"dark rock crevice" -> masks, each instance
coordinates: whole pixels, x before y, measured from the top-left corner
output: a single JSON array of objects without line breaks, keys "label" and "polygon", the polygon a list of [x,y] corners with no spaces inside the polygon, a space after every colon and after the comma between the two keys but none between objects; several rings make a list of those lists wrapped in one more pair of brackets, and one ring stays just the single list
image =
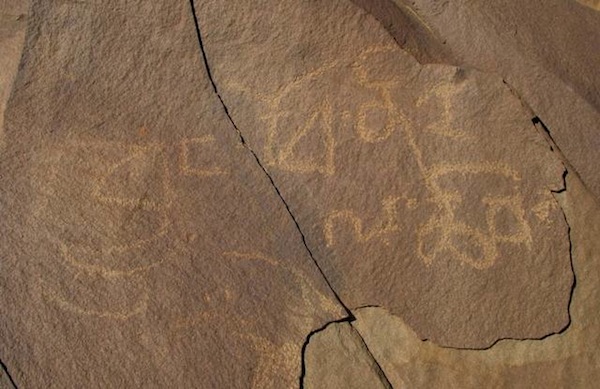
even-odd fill
[{"label": "dark rock crevice", "polygon": [[[345,322],[350,323],[356,319],[353,314],[343,302],[328,280],[307,244],[305,236],[296,218],[291,211],[289,205],[279,190],[272,177],[263,164],[257,154],[246,141],[241,131],[233,119],[225,102],[220,93],[212,75],[211,69],[203,42],[201,31],[195,7],[194,0],[190,0],[190,5],[195,27],[199,47],[208,77],[211,83],[214,92],[219,100],[224,111],[231,125],[235,130],[243,147],[252,155],[258,165],[269,181],[293,222],[301,238],[303,244],[308,254],[340,305],[344,308],[347,316],[341,319],[329,322],[323,326],[310,332],[306,337],[301,349],[301,370],[299,378],[300,388],[304,387],[304,380],[306,373],[305,353],[310,340],[313,335],[322,331],[330,325]],[[369,355],[379,370],[379,375],[387,387],[392,388],[379,364],[369,350]],[[366,343],[362,340],[367,350]],[[358,332],[352,327],[354,331]]]},{"label": "dark rock crevice", "polygon": [[[347,317],[327,323],[321,327],[312,331],[308,334],[302,347],[302,361],[300,379],[300,387],[303,387],[304,379],[306,373],[305,356],[306,350],[312,336],[324,330],[330,325],[347,322],[360,337],[364,346],[377,368],[382,382],[388,387],[392,387],[383,369],[369,349],[367,344],[357,330],[352,326],[352,322],[356,320],[350,309],[343,302],[325,275],[307,243],[306,238],[297,220],[271,175],[256,153],[246,141],[241,131],[233,119],[213,77],[210,65],[203,42],[194,0],[190,0],[190,4],[200,50],[207,74],[215,94],[219,100],[230,123],[235,130],[243,147],[252,154],[257,164],[268,179],[295,225],[307,252],[337,300],[347,313]],[[392,36],[398,45],[409,52],[422,63],[438,62],[448,62],[449,55],[438,52],[441,57],[434,57],[427,53],[430,51],[419,51],[419,47],[430,47],[432,42],[439,42],[437,37],[431,32],[424,33],[420,30],[425,28],[390,1],[384,0],[377,1],[378,5],[358,0],[351,0],[358,6],[362,8],[378,20]],[[562,176],[562,188],[551,189],[552,194],[559,194],[566,191],[566,177],[568,173],[567,166],[571,167],[552,138],[550,132],[538,116],[534,116],[532,121],[535,126],[541,126],[546,135],[551,151],[555,152],[566,167]],[[487,347],[474,349],[439,346],[443,348],[465,350],[487,350],[504,340],[541,340],[554,335],[561,334],[569,328],[571,323],[570,309],[576,283],[574,270],[573,272],[573,281],[568,304],[569,322],[561,329],[555,332],[549,333],[538,338],[500,338]],[[393,26],[382,19],[385,12],[379,12],[391,7],[410,21],[409,30],[399,32],[391,29]],[[504,81],[508,88],[521,102],[528,111],[534,113],[529,106],[514,89],[511,85]],[[571,230],[565,215],[568,231],[570,264],[573,271]],[[418,36],[423,37],[427,44],[413,40]]]},{"label": "dark rock crevice", "polygon": [[369,348],[368,345],[358,330],[354,327],[352,323],[354,320],[350,321],[350,325],[353,331],[357,334],[361,341],[364,348],[367,352],[369,357],[375,365],[377,369],[377,373],[381,381],[386,388],[393,389],[393,387],[385,372],[383,368],[377,360],[374,355]]},{"label": "dark rock crevice", "polygon": [[291,211],[289,205],[274,181],[271,174],[267,170],[256,153],[246,141],[242,133],[230,114],[229,110],[222,97],[214,80],[203,42],[201,31],[195,8],[194,0],[190,0],[191,10],[199,46],[208,77],[213,88],[215,94],[219,100],[230,123],[237,133],[240,142],[247,151],[251,153],[258,165],[268,179],[292,220],[301,238],[304,247],[338,302],[345,310],[348,318],[354,318],[351,312],[333,288],[330,282],[325,275],[321,267],[316,260],[306,241],[306,238],[296,218]]},{"label": "dark rock crevice", "polygon": [[4,362],[0,359],[0,368],[2,369],[2,373],[1,371],[0,374],[5,375],[8,379],[8,380],[14,389],[18,389],[18,387],[14,379],[10,373],[9,370]]},{"label": "dark rock crevice", "polygon": [[305,379],[307,371],[306,360],[306,354],[308,346],[313,336],[325,330],[331,326],[342,323],[348,323],[351,329],[358,337],[360,339],[362,348],[366,351],[367,356],[372,363],[374,368],[376,369],[376,373],[379,379],[385,388],[394,389],[384,370],[369,348],[366,342],[358,330],[351,324],[357,319],[353,316],[351,317],[329,322],[317,329],[310,332],[306,338],[302,348],[302,360],[300,380],[300,388],[305,388]]}]

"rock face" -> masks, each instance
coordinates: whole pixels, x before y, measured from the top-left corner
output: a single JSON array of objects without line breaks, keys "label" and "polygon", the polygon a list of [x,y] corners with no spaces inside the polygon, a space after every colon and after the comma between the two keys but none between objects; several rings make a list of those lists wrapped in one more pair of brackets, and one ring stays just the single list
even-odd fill
[{"label": "rock face", "polygon": [[379,305],[402,317],[420,336],[448,346],[473,348],[486,347],[501,338],[535,338],[559,331],[568,324],[568,305],[573,280],[570,265],[567,225],[552,192],[561,189],[564,168],[531,122],[531,116],[500,78],[449,66],[421,65],[401,50],[375,20],[345,0],[314,4],[279,1],[278,18],[267,25],[258,22],[269,2],[240,4],[232,9],[214,2],[201,3],[197,10],[209,62],[221,94],[237,126],[244,131],[249,144],[266,165],[306,235],[308,244],[334,288],[350,309],[366,305]]},{"label": "rock face", "polygon": [[587,192],[578,177],[571,176],[567,178],[568,190],[559,198],[571,227],[574,268],[577,278],[577,286],[574,291],[570,310],[572,323],[566,332],[540,340],[504,340],[488,350],[456,350],[441,348],[429,342],[420,342],[413,331],[400,319],[392,316],[378,308],[366,308],[355,311],[357,318],[354,326],[360,333],[375,358],[381,365],[393,387],[436,387],[440,386],[461,388],[468,387],[524,387],[587,388],[600,378],[599,361],[597,351],[600,346],[600,325],[598,315],[592,314],[599,309],[600,297],[598,288],[600,261],[597,236],[600,223],[600,210],[594,196]]},{"label": "rock face", "polygon": [[4,134],[3,129],[4,115],[3,115],[13,84],[16,75],[25,36],[28,3],[27,1],[3,0],[0,3],[0,54],[0,93],[0,147],[4,147]]},{"label": "rock face", "polygon": [[[571,0],[558,1],[551,4],[542,0],[527,1],[507,0],[495,1],[491,4],[485,1],[451,1],[439,2],[427,0],[408,1],[392,0],[395,4],[407,14],[414,15],[435,35],[442,38],[449,55],[441,62],[476,68],[500,75],[517,90],[520,95],[551,130],[553,138],[593,193],[600,199],[600,178],[595,167],[600,163],[597,151],[600,147],[600,73],[591,69],[597,69],[600,62],[600,15],[597,1],[585,0],[578,2]],[[377,0],[374,3],[389,3],[389,1]]]},{"label": "rock face", "polygon": [[590,387],[599,378],[598,247],[600,180],[597,172],[600,113],[600,15],[596,1],[523,2],[363,0],[274,1],[140,0],[44,1],[0,1],[0,292],[3,297],[0,324],[0,387],[392,388],[415,387]]},{"label": "rock face", "polygon": [[123,2],[73,3],[34,1],[24,58],[5,116],[6,145],[1,160],[2,279],[2,356],[20,387],[292,387],[298,384],[302,346],[309,332],[347,315],[316,268],[291,218],[264,172],[239,140],[211,86],[201,58],[192,15],[187,2]]}]

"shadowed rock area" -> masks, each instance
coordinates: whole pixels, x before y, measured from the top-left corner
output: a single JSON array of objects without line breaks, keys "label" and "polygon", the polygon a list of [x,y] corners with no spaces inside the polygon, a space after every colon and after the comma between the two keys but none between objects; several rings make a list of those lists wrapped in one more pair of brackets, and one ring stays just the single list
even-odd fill
[{"label": "shadowed rock area", "polygon": [[0,370],[0,388],[431,388],[527,387],[590,388],[600,377],[598,305],[600,178],[597,172],[600,122],[600,16],[597,0],[528,1],[336,0],[289,1],[137,0],[0,0]]}]

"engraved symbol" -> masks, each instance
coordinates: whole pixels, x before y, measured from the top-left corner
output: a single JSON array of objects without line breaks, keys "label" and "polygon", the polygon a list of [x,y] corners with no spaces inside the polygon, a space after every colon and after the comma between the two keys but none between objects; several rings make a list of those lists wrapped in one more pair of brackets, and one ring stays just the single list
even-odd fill
[{"label": "engraved symbol", "polygon": [[[440,206],[441,210],[439,214],[434,215],[423,225],[419,229],[417,234],[418,244],[418,253],[426,265],[431,265],[436,257],[445,253],[449,253],[463,263],[468,264],[478,269],[484,269],[493,265],[498,257],[498,243],[523,244],[530,248],[532,241],[531,233],[529,225],[525,218],[521,195],[489,196],[483,196],[482,202],[486,207],[485,217],[487,228],[483,230],[469,225],[458,220],[455,211],[455,204],[463,202],[463,195],[441,189],[437,180],[442,177],[449,174],[460,174],[464,176],[483,174],[496,175],[516,181],[520,180],[516,172],[505,166],[485,164],[467,164],[463,165],[444,165],[433,169],[428,177],[429,188],[433,195],[432,200]],[[511,219],[512,230],[507,230],[499,227],[498,218],[500,214],[508,215]]]},{"label": "engraved symbol", "polygon": [[[276,158],[278,166],[286,170],[301,172],[319,172],[331,176],[334,172],[334,140],[332,132],[332,108],[326,100],[321,111],[313,114],[301,130],[294,134],[291,140],[281,149]],[[295,149],[301,140],[307,137],[309,131],[320,131],[325,148],[324,154],[321,160],[307,160],[295,153]],[[268,147],[273,147],[273,144],[269,144]],[[272,142],[273,137],[269,138]]]},{"label": "engraved symbol", "polygon": [[[464,140],[474,137],[462,129],[458,128],[454,125],[455,117],[453,108],[456,104],[456,100],[466,88],[466,82],[456,84],[447,82],[441,82],[435,86],[432,93],[418,99],[417,102],[417,107],[422,107],[432,100],[437,100],[441,105],[442,110],[439,118],[433,123],[427,126],[426,130],[431,133],[451,138]],[[437,109],[430,109],[426,112],[437,112]]]},{"label": "engraved symbol", "polygon": [[397,197],[390,197],[382,200],[382,207],[384,219],[378,227],[374,227],[369,231],[365,231],[362,219],[357,216],[353,211],[346,210],[342,211],[336,211],[332,213],[326,218],[324,231],[326,244],[329,247],[335,245],[334,232],[334,228],[337,223],[344,221],[348,223],[352,226],[357,243],[364,243],[376,239],[381,239],[387,244],[389,244],[389,239],[392,234],[400,230],[397,220],[397,204],[401,198]]},{"label": "engraved symbol", "polygon": [[395,48],[389,46],[375,47],[364,51],[360,56],[360,60],[354,64],[354,72],[356,80],[366,89],[377,91],[377,97],[367,102],[360,105],[355,118],[357,131],[360,139],[368,143],[375,143],[383,141],[390,137],[394,131],[400,129],[408,124],[408,122],[397,106],[393,99],[392,94],[393,88],[397,87],[400,82],[399,80],[370,80],[368,74],[365,64],[369,56],[375,54],[393,52]]},{"label": "engraved symbol", "polygon": [[[169,258],[169,250],[158,242],[168,237],[171,227],[169,211],[174,199],[173,185],[167,156],[169,149],[180,148],[179,167],[183,175],[208,176],[225,174],[218,166],[201,167],[191,155],[198,152],[206,144],[214,142],[214,138],[208,136],[183,140],[180,144],[148,143],[137,145],[98,141],[86,142],[71,141],[52,151],[43,164],[50,162],[50,181],[39,191],[42,195],[36,215],[46,222],[47,238],[56,247],[67,277],[72,276],[76,282],[63,283],[47,282],[42,289],[45,297],[67,311],[83,315],[124,320],[145,313],[149,292],[143,275]],[[100,295],[94,297],[94,290]]]},{"label": "engraved symbol", "polygon": [[201,150],[204,145],[214,143],[216,139],[212,136],[205,136],[203,137],[185,139],[181,142],[180,161],[180,170],[184,175],[205,177],[219,175],[227,174],[227,172],[218,166],[204,167],[200,167],[196,166],[190,161],[192,153],[197,154],[203,153]]}]

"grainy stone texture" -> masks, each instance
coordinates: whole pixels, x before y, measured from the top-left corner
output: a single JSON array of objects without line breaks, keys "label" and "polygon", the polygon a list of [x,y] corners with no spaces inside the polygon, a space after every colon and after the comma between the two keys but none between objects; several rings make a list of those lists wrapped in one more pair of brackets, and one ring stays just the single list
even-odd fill
[{"label": "grainy stone texture", "polygon": [[579,4],[580,3],[581,4],[597,11],[600,11],[600,0],[577,0]]},{"label": "grainy stone texture", "polygon": [[[596,168],[600,163],[600,101],[600,74],[597,70],[600,63],[600,13],[593,9],[599,2],[588,0],[582,2],[592,7],[585,7],[573,0],[564,0],[549,2],[541,0],[521,1],[517,0],[475,1],[391,0],[408,13],[418,16],[418,20],[437,36],[442,37],[445,46],[450,53],[442,62],[480,69],[487,72],[499,74],[514,87],[518,93],[550,129],[554,139],[582,178],[585,185],[600,199],[600,177]],[[388,4],[390,0],[373,0],[380,4]]]},{"label": "grainy stone texture", "polygon": [[[308,244],[333,286],[348,306],[378,305],[403,318],[422,337],[450,347],[487,347],[500,338],[537,338],[562,330],[568,323],[568,304],[573,280],[570,264],[567,225],[551,191],[561,189],[564,168],[532,123],[530,114],[500,78],[451,66],[437,65],[423,66],[401,50],[376,20],[348,1],[308,2],[266,1],[229,4],[199,0],[197,11],[209,61],[216,83],[235,122],[271,174],[305,233]],[[264,20],[264,9],[272,9],[268,20]]]},{"label": "grainy stone texture", "polygon": [[4,368],[0,367],[0,388],[5,389],[14,389],[14,383],[12,382],[8,372]]},{"label": "grainy stone texture", "polygon": [[526,1],[283,0],[227,1],[203,0],[31,0],[0,0],[0,362],[0,388],[140,387],[367,388],[592,387],[599,380],[600,224],[598,158],[600,122],[600,14],[597,0]]},{"label": "grainy stone texture", "polygon": [[567,177],[568,190],[558,197],[570,224],[573,249],[573,264],[577,282],[571,305],[571,325],[565,332],[539,340],[520,341],[504,340],[487,350],[457,350],[441,348],[430,342],[421,342],[415,334],[400,318],[392,316],[379,308],[366,308],[355,311],[358,320],[354,324],[395,388],[412,387],[438,387],[469,388],[485,387],[527,388],[536,387],[559,388],[590,388],[600,379],[600,359],[598,352],[600,345],[600,319],[596,313],[600,310],[600,254],[600,244],[597,237],[600,232],[600,208],[594,197],[574,174]]},{"label": "grainy stone texture", "polygon": [[363,340],[349,322],[333,323],[311,337],[307,347],[305,361],[307,369],[303,383],[305,388],[355,388],[359,389],[366,388],[373,388],[390,389],[391,385],[379,367],[366,347]]},{"label": "grainy stone texture", "polygon": [[202,61],[189,3],[132,1],[72,2],[34,0],[23,61],[5,115],[5,145],[0,163],[0,246],[2,250],[0,348],[3,360],[21,388],[120,387],[291,387],[299,385],[302,347],[309,332],[346,316],[310,257],[291,218],[266,175],[240,141],[210,83]]},{"label": "grainy stone texture", "polygon": [[1,0],[0,3],[0,148],[4,148],[4,134],[3,130],[4,112],[12,87],[21,55],[27,23],[28,0]]}]

